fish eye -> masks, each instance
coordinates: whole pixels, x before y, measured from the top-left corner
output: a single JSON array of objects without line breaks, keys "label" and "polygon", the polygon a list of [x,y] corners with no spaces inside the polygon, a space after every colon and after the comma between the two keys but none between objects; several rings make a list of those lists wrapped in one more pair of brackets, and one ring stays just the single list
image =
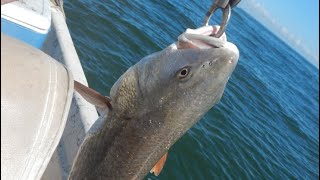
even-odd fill
[{"label": "fish eye", "polygon": [[190,69],[189,67],[183,67],[185,68],[180,69],[177,74],[177,76],[179,79],[183,79],[189,75]]}]

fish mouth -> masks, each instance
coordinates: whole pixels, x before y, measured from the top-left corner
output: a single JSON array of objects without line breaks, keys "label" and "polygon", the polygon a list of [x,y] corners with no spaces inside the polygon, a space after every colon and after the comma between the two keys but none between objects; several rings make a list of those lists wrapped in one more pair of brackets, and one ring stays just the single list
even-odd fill
[{"label": "fish mouth", "polygon": [[223,33],[221,37],[218,38],[213,36],[215,34],[219,31],[220,26],[216,25],[214,26],[205,26],[195,29],[188,29],[182,34],[178,37],[177,48],[178,49],[188,49],[192,48],[197,49],[204,49],[217,48],[224,47],[228,42],[227,43],[227,38],[225,33]]}]

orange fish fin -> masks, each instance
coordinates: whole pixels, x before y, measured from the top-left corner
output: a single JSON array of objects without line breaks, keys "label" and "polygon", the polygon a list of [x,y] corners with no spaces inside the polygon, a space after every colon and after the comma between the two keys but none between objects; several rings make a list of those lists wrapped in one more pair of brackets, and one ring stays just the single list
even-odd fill
[{"label": "orange fish fin", "polygon": [[161,158],[150,171],[150,173],[154,173],[155,176],[158,176],[163,168],[163,167],[165,163],[167,158],[168,152],[166,152]]}]

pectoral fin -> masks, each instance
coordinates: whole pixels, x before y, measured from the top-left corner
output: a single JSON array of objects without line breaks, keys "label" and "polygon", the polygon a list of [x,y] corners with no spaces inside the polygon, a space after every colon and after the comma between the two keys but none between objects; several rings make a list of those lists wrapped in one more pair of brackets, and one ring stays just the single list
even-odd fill
[{"label": "pectoral fin", "polygon": [[168,152],[166,152],[162,157],[155,165],[150,171],[150,173],[154,173],[155,176],[158,176],[163,168],[163,167],[165,163],[167,158]]},{"label": "pectoral fin", "polygon": [[107,109],[112,110],[111,99],[108,97],[102,95],[96,91],[82,84],[77,81],[74,81],[74,87],[75,91],[77,91],[85,100],[101,109]]}]

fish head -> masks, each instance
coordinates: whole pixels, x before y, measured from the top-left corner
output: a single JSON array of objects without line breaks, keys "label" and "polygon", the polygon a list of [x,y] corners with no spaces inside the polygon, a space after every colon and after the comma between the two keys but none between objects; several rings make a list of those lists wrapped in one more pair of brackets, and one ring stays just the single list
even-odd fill
[{"label": "fish head", "polygon": [[111,90],[111,96],[115,109],[120,110],[121,114],[130,117],[134,116],[137,118],[147,117],[158,124],[166,124],[175,127],[180,126],[184,131],[191,127],[197,121],[212,107],[221,99],[226,85],[238,61],[239,56],[239,52],[237,48],[234,44],[227,42],[225,33],[221,38],[216,38],[209,35],[217,31],[218,27],[206,26],[195,30],[188,30],[179,37],[177,42],[173,44],[161,51],[150,55],[144,58],[126,72],[118,81]]}]

